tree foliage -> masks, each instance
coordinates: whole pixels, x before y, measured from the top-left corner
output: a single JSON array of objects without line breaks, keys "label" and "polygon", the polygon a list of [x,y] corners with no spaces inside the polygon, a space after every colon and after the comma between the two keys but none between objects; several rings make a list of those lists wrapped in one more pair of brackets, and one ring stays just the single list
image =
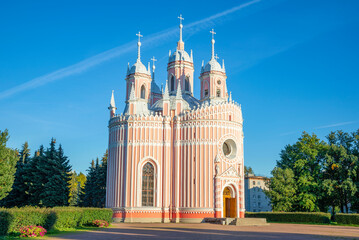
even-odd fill
[{"label": "tree foliage", "polygon": [[265,191],[266,195],[270,198],[273,207],[273,211],[288,212],[292,210],[295,203],[296,186],[294,177],[294,173],[290,168],[283,169],[276,166],[271,173],[273,177],[269,180],[268,185],[269,190]]},{"label": "tree foliage", "polygon": [[108,152],[107,150],[102,158],[100,164],[97,157],[96,162],[92,159],[91,165],[88,170],[87,178],[84,190],[84,192],[81,197],[81,206],[88,207],[105,207],[106,191],[107,164]]},{"label": "tree foliage", "polygon": [[244,167],[245,176],[248,176],[248,174],[254,174],[254,172],[252,168],[253,167],[249,167],[245,166]]},{"label": "tree foliage", "polygon": [[[321,141],[315,134],[309,135],[305,131],[295,144],[286,146],[281,152],[279,161],[277,161],[277,166],[273,171],[273,177],[270,181],[267,194],[272,201],[273,209],[282,212],[283,206],[287,207],[286,211],[302,211],[309,212],[333,210],[339,208],[341,212],[348,212],[350,204],[352,210],[359,211],[359,164],[358,160],[359,146],[359,130],[353,133],[346,133],[342,131],[331,132],[327,137],[327,142]],[[292,186],[294,193],[292,198],[285,198],[278,202],[278,195],[288,196],[288,188],[283,188],[283,177],[279,173],[281,170],[283,175],[286,170],[292,171],[294,184],[289,185],[288,187]]]},{"label": "tree foliage", "polygon": [[19,206],[17,207],[25,206],[27,202],[28,198],[28,189],[29,189],[27,184],[25,181],[25,177],[27,173],[25,168],[26,166],[30,161],[30,150],[27,142],[26,141],[23,145],[19,155],[19,160],[17,161],[16,168],[15,179],[13,184],[12,189],[8,196],[4,199],[3,200],[3,205],[7,206],[8,207],[12,207]]},{"label": "tree foliage", "polygon": [[0,131],[0,200],[1,200],[7,196],[12,189],[12,187],[14,180],[14,175],[16,171],[16,164],[19,158],[18,157],[18,153],[17,151],[10,148],[6,147],[6,144],[9,138],[9,135],[7,130],[3,130],[5,131]]}]

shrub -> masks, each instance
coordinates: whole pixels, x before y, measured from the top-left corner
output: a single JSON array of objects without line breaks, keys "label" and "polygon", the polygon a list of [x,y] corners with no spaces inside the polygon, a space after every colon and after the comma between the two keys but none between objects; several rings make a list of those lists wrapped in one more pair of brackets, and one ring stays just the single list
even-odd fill
[{"label": "shrub", "polygon": [[339,213],[335,215],[335,221],[339,224],[348,224],[359,225],[359,214],[345,214]]},{"label": "shrub", "polygon": [[43,236],[47,233],[46,229],[41,226],[24,226],[26,227],[21,227],[19,230],[21,234],[20,236],[23,237],[34,237]]},{"label": "shrub", "polygon": [[55,229],[56,230],[61,230],[91,225],[94,220],[104,220],[111,223],[112,217],[112,209],[94,208],[63,207],[48,208],[28,207],[24,207],[22,208],[14,208],[8,209],[4,208],[0,208],[0,236],[12,233],[20,233],[20,228],[27,226],[42,226],[47,230]]},{"label": "shrub", "polygon": [[100,228],[107,227],[109,226],[109,223],[107,221],[103,220],[94,220],[92,223],[93,226],[98,227],[102,227]]},{"label": "shrub", "polygon": [[309,212],[263,212],[257,213],[247,212],[244,217],[253,218],[266,218],[268,222],[287,222],[308,223],[330,223],[330,214],[328,213],[316,212],[311,213]]}]

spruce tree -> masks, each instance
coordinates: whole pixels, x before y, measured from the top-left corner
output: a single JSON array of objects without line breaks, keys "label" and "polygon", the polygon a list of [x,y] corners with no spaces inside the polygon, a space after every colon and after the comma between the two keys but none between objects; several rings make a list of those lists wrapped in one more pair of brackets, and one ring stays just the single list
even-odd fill
[{"label": "spruce tree", "polygon": [[106,149],[106,153],[104,155],[101,160],[101,163],[97,169],[95,185],[96,185],[96,190],[95,203],[94,201],[95,207],[99,207],[101,208],[105,207],[106,195],[106,188],[107,170],[107,166],[108,152]]},{"label": "spruce tree", "polygon": [[[86,207],[92,207],[94,202],[95,189],[96,171],[98,165],[97,163],[96,166],[94,160],[92,160],[90,168],[86,171],[88,171],[86,183],[84,188],[84,192],[85,193],[81,194],[81,206]],[[98,163],[98,159],[97,158],[97,162]]]},{"label": "spruce tree", "polygon": [[[43,187],[43,190],[40,195],[42,201],[41,205],[48,207],[61,206],[68,206],[69,190],[69,184],[71,167],[67,158],[64,154],[61,145],[57,151],[55,145],[56,141],[52,138],[50,146],[45,153],[44,160],[44,164],[41,170],[47,178],[47,180]],[[39,169],[39,165],[37,168]]]},{"label": "spruce tree", "polygon": [[43,189],[43,187],[46,182],[47,181],[46,176],[41,170],[43,169],[41,167],[43,163],[44,165],[44,149],[43,145],[40,145],[40,148],[35,152],[33,157],[28,164],[24,166],[24,172],[26,173],[23,177],[25,183],[27,184],[28,188],[28,198],[27,205],[30,205],[35,206],[39,205],[41,200],[40,195]]},{"label": "spruce tree", "polygon": [[25,142],[22,147],[22,149],[20,152],[20,157],[18,161],[17,160],[15,178],[12,191],[9,194],[4,200],[5,206],[8,207],[15,207],[15,206],[19,207],[27,205],[28,201],[28,192],[29,188],[25,180],[25,175],[27,174],[26,167],[28,163],[29,165],[30,159],[30,150],[28,147],[28,142]]}]

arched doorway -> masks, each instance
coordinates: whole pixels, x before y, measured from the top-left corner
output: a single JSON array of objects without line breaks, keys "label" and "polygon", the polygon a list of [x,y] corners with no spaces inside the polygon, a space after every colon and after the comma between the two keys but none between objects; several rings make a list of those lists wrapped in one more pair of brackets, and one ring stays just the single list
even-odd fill
[{"label": "arched doorway", "polygon": [[233,189],[227,186],[223,191],[223,217],[235,218],[237,217],[236,214],[237,211],[236,206],[236,195],[233,190]]}]

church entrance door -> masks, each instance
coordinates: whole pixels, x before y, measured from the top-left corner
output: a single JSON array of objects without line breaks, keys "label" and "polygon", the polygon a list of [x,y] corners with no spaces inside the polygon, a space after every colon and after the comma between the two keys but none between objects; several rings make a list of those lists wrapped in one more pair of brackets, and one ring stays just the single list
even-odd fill
[{"label": "church entrance door", "polygon": [[231,189],[228,187],[226,187],[223,192],[223,217],[235,218],[236,216],[236,200],[235,196],[234,199],[232,196],[236,194],[232,193],[234,194],[231,194]]}]

